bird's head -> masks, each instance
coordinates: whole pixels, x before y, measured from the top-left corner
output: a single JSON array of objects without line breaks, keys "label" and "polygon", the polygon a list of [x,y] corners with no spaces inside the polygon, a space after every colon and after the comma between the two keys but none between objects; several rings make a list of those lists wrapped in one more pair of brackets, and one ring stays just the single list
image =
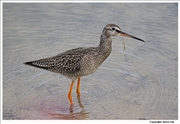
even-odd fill
[{"label": "bird's head", "polygon": [[146,42],[145,41],[141,39],[126,33],[122,31],[120,27],[114,24],[109,24],[105,26],[103,30],[103,34],[107,37],[117,36],[118,35],[127,37],[142,41],[142,42]]}]

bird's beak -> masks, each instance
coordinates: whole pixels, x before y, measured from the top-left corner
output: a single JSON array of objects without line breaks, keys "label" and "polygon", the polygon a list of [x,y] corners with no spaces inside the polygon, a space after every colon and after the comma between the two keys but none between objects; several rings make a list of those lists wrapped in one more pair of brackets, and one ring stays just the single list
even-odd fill
[{"label": "bird's beak", "polygon": [[120,36],[124,36],[138,40],[143,41],[141,42],[145,42],[145,41],[141,39],[134,36],[133,36],[121,31],[120,34]]}]

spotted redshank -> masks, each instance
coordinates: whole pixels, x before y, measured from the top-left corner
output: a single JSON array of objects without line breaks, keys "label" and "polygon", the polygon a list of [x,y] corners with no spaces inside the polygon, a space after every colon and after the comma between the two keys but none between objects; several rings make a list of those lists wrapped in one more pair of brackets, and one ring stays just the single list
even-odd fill
[{"label": "spotted redshank", "polygon": [[104,27],[104,28],[101,35],[99,45],[94,47],[90,47],[84,48],[86,47],[81,47],[69,50],[61,53],[55,56],[37,60],[26,62],[24,64],[32,66],[50,71],[58,73],[67,77],[71,79],[72,81],[68,93],[68,97],[70,104],[73,104],[72,95],[72,91],[74,83],[75,80],[78,79],[76,91],[78,96],[80,96],[80,77],[88,75],[94,73],[98,68],[110,54],[112,49],[112,42],[113,36],[118,36],[116,35],[124,36],[145,42],[145,41],[141,39],[128,34],[122,31],[119,26],[118,26],[114,24],[109,24]]}]

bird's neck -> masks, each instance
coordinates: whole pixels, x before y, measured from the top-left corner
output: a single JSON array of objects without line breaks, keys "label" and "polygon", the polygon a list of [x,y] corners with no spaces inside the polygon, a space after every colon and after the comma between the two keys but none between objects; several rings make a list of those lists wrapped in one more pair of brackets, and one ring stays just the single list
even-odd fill
[{"label": "bird's neck", "polygon": [[108,57],[110,53],[111,53],[112,47],[112,37],[107,37],[107,36],[102,34],[100,40],[99,48],[100,48],[101,53],[106,54],[107,54]]}]

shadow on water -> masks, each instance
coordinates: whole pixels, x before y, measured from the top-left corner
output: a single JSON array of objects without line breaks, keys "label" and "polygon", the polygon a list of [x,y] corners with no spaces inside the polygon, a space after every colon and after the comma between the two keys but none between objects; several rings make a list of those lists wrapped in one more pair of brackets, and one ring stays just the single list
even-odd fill
[{"label": "shadow on water", "polygon": [[[81,98],[78,96],[77,95],[78,105],[69,105],[69,109],[67,106],[65,108],[64,106],[62,110],[61,106],[59,110],[55,108],[54,108],[55,110],[44,111],[48,117],[47,118],[47,119],[55,119],[70,120],[78,120],[85,119],[89,118],[89,112],[87,112],[84,108],[84,107],[81,102]],[[44,118],[45,119],[46,119],[46,117]]]},{"label": "shadow on water", "polygon": [[88,112],[84,109],[84,105],[81,103],[81,99],[78,95],[77,97],[77,101],[76,102],[75,100],[73,105],[70,105],[67,101],[66,97],[62,98],[54,96],[52,97],[47,98],[49,99],[45,99],[37,100],[39,99],[30,100],[33,102],[24,102],[18,108],[14,109],[14,108],[9,110],[7,109],[4,110],[3,115],[3,119],[6,120],[23,120],[27,118],[31,120],[77,120],[88,119],[89,117],[90,112]]}]

